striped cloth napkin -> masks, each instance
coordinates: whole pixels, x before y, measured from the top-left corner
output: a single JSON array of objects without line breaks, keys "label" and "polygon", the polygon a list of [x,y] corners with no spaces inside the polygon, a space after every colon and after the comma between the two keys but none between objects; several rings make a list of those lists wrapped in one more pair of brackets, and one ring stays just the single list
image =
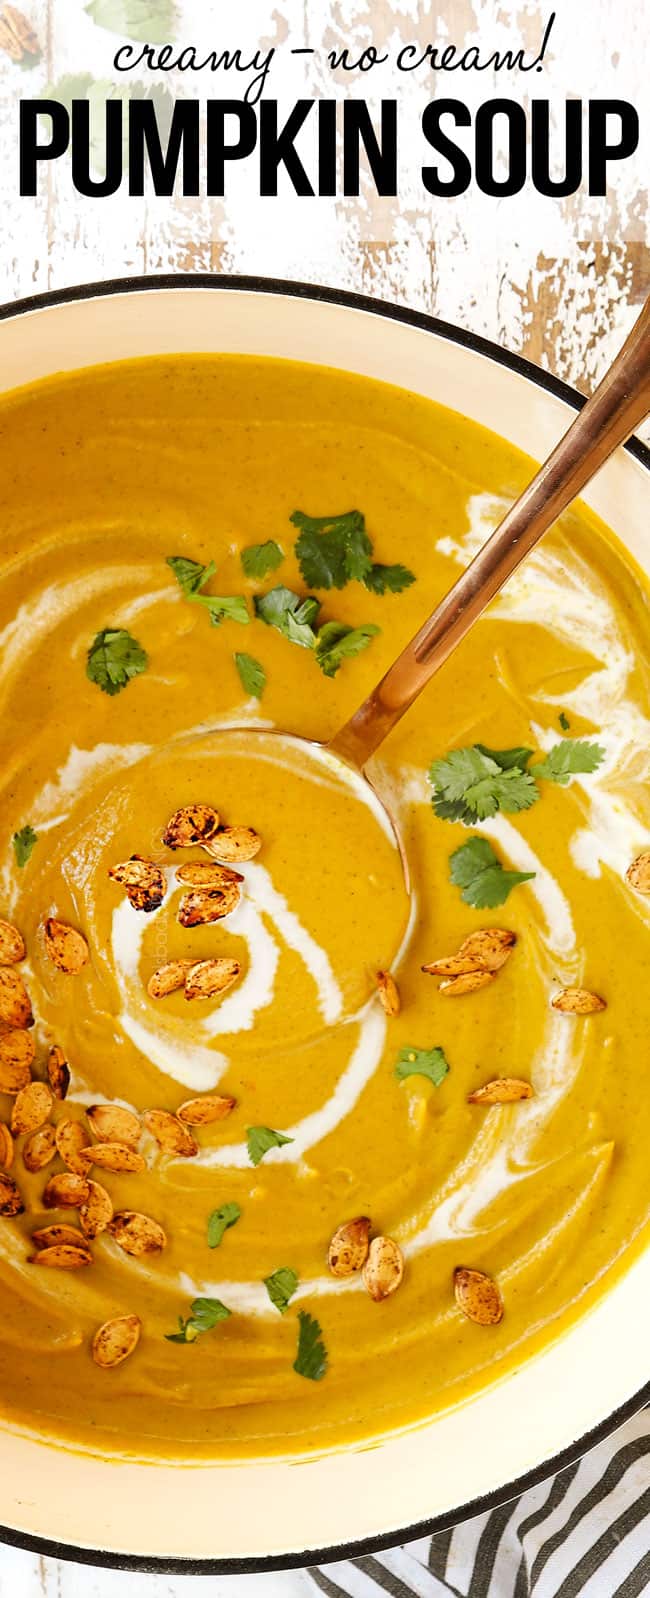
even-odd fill
[{"label": "striped cloth napkin", "polygon": [[332,1598],[456,1598],[639,1598],[650,1593],[650,1410],[643,1410],[578,1462],[518,1498],[447,1531],[391,1551],[304,1572],[315,1598],[317,1592]]}]

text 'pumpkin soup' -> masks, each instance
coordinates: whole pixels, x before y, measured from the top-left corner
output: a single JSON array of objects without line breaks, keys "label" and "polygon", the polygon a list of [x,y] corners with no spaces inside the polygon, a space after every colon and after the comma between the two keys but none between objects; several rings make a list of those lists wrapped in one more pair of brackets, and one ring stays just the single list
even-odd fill
[{"label": "text 'pumpkin soup'", "polygon": [[353,710],[482,542],[531,473],[528,460],[459,416],[397,389],[323,369],[247,358],[173,358],[95,368],[9,394],[0,407],[0,594],[2,734],[0,769],[0,1403],[8,1421],[110,1451],[235,1456],[337,1447],[422,1420],[512,1369],[570,1323],[640,1244],[646,1220],[650,1103],[642,1078],[650,953],[648,596],[632,563],[586,509],[566,515],[383,746],[372,771],[405,836],[416,905],[410,916],[395,844],[359,788],[319,756],[298,755],[290,734],[326,741]]}]

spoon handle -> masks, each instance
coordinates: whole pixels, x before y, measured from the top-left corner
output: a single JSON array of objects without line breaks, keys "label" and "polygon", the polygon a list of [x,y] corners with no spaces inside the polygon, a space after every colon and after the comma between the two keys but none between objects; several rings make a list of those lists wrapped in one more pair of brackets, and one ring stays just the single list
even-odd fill
[{"label": "spoon handle", "polygon": [[329,748],[361,769],[540,538],[570,504],[618,446],[624,442],[650,411],[650,297],[612,366],[544,464],[469,565],[364,702],[330,742]]}]

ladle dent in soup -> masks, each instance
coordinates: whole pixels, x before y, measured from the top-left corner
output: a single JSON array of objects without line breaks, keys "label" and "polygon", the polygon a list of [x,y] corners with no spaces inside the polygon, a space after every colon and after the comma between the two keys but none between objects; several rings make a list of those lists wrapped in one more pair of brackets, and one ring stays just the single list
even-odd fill
[{"label": "ladle dent in soup", "polygon": [[[405,939],[403,891],[393,848],[355,801],[279,759],[263,764],[246,744],[218,759],[205,730],[225,721],[327,739],[367,692],[527,479],[531,465],[503,442],[444,409],[387,386],[312,367],[245,359],[184,357],[95,368],[8,395],[0,408],[1,859],[0,915],[21,929],[29,955],[20,970],[36,1014],[34,1076],[44,1079],[48,1047],[58,1044],[70,1066],[71,1087],[50,1118],[80,1120],[93,1102],[169,1111],[209,1091],[237,1101],[225,1119],[190,1130],[199,1153],[169,1158],[145,1132],[143,1171],[91,1170],[118,1210],[144,1213],[165,1230],[165,1248],[133,1257],[105,1231],[88,1243],[93,1264],[74,1271],[36,1268],[32,1232],[51,1223],[78,1225],[78,1211],[43,1208],[43,1188],[62,1160],[28,1173],[18,1136],[12,1167],[26,1210],[1,1222],[0,1388],[5,1416],[48,1434],[138,1453],[247,1454],[323,1449],[419,1421],[513,1368],[573,1321],[640,1244],[647,1217],[648,1096],[643,1088],[650,903],[624,877],[649,840],[647,590],[626,554],[583,507],[564,518],[381,749],[373,775],[399,816],[413,872],[418,911]],[[329,679],[313,655],[259,620],[211,626],[204,607],[188,601],[165,560],[174,554],[218,568],[206,591],[247,598],[281,584],[304,596],[289,517],[298,506],[317,516],[355,506],[363,512],[378,562],[402,562],[417,578],[403,593],[373,594],[358,581],[318,594],[322,619],[382,629]],[[458,746],[552,748],[568,727],[570,737],[596,739],[606,753],[599,769],[564,786],[546,782],[533,809],[464,827],[433,814],[428,765]],[[195,801],[215,806],[227,823],[256,828],[263,846],[242,868],[242,897],[230,918],[186,929],[178,923],[178,865],[210,858],[198,847],[173,853],[160,840],[173,808]],[[326,1267],[328,1244],[340,1224],[361,1215],[403,1252],[404,1279],[384,1302],[373,1302],[360,1273],[336,1278]],[[483,927],[509,928],[518,940],[499,974],[479,991],[452,998],[420,969]],[[532,874],[497,910],[472,909],[449,879],[449,855],[478,832],[508,868]],[[240,977],[214,1000],[149,999],[145,984],[165,960],[235,959]],[[148,666],[111,697],[85,675],[88,646],[103,628],[125,628],[147,654]],[[135,911],[107,870],[136,852],[163,864],[166,898],[151,916]],[[505,1306],[500,1324],[478,1326],[453,1299],[456,1267],[486,1272]],[[90,961],[73,976],[52,966],[39,927],[51,915],[82,929]],[[95,1364],[90,1343],[101,1323],[122,1315],[141,1319],[139,1344],[111,1371]],[[319,1381],[294,1370],[301,1311],[318,1320],[328,1364]],[[499,1076],[532,1083],[533,1098],[498,1108],[468,1103],[468,1093]],[[395,1077],[400,1052],[440,1048],[450,1068],[438,1087],[422,1076]],[[198,1298],[218,1299],[232,1313],[185,1344],[170,1341]],[[608,1008],[585,1018],[556,1012],[550,999],[567,985],[602,994]],[[276,539],[284,561],[261,579],[244,576],[240,549]],[[264,667],[262,699],[245,695],[232,657],[243,650]],[[268,1127],[288,1137],[253,1167],[245,1140],[247,1128]],[[386,1016],[374,990],[374,971],[392,964],[402,1010]],[[263,1283],[283,1266],[299,1278],[283,1315]],[[227,1205],[241,1212],[208,1247],[208,1216]],[[20,867],[11,839],[29,825],[38,839]]]}]

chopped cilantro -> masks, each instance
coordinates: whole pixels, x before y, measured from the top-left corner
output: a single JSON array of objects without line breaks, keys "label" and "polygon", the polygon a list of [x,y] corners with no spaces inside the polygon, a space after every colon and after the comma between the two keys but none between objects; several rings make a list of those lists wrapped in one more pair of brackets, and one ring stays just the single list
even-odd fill
[{"label": "chopped cilantro", "polygon": [[301,598],[298,594],[280,585],[268,592],[254,597],[255,614],[268,625],[278,630],[293,643],[309,649],[314,649],[316,644],[316,633],[314,629],[320,608],[319,602],[311,595]]},{"label": "chopped cilantro", "polygon": [[187,1343],[194,1342],[198,1336],[212,1329],[222,1321],[230,1317],[231,1311],[218,1299],[200,1297],[194,1300],[190,1307],[190,1314],[184,1322],[182,1317],[178,1317],[179,1331],[172,1334],[165,1334],[166,1340],[179,1343]]},{"label": "chopped cilantro", "polygon": [[281,564],[284,558],[284,554],[281,548],[275,540],[269,540],[263,543],[250,545],[242,549],[240,553],[241,565],[246,576],[250,578],[262,578],[275,569]]},{"label": "chopped cilantro", "polygon": [[373,547],[365,526],[365,517],[359,510],[353,510],[329,516],[313,517],[297,509],[290,518],[292,524],[300,529],[295,545],[295,551],[303,577],[308,586],[323,589],[342,588],[350,581],[362,581],[370,591],[380,595],[390,592],[399,593],[415,581],[414,574],[402,565],[386,565],[372,562]]},{"label": "chopped cilantro", "polygon": [[341,666],[343,660],[357,655],[367,648],[371,641],[381,630],[377,625],[367,624],[354,628],[342,623],[330,622],[323,625],[318,632],[316,647],[316,659],[325,676],[333,677]]},{"label": "chopped cilantro", "polygon": [[246,693],[259,699],[262,695],[267,681],[266,673],[260,662],[247,653],[234,653],[234,660],[243,689]]},{"label": "chopped cilantro", "polygon": [[535,876],[534,872],[525,873],[505,870],[487,839],[475,836],[455,851],[450,858],[450,880],[462,889],[462,900],[476,908],[493,908],[505,902],[513,888],[520,883],[530,880]]},{"label": "chopped cilantro", "polygon": [[559,723],[563,731],[567,732],[570,728],[570,721],[563,710],[559,715]]},{"label": "chopped cilantro", "polygon": [[291,1143],[294,1139],[282,1133],[265,1126],[254,1126],[247,1129],[247,1142],[249,1157],[253,1165],[257,1166],[268,1152],[274,1148]]},{"label": "chopped cilantro", "polygon": [[298,1283],[298,1275],[292,1268],[284,1266],[278,1269],[263,1280],[271,1301],[281,1314],[285,1313],[291,1299],[295,1293]]},{"label": "chopped cilantro", "polygon": [[220,1245],[226,1231],[236,1223],[241,1215],[241,1207],[233,1201],[224,1204],[210,1214],[207,1225],[207,1239],[209,1248],[215,1248]]},{"label": "chopped cilantro", "polygon": [[39,836],[30,824],[26,824],[23,828],[13,834],[13,847],[17,866],[21,869],[28,863]]},{"label": "chopped cilantro", "polygon": [[216,564],[212,561],[205,565],[180,556],[167,557],[167,563],[173,572],[184,596],[188,601],[202,605],[208,612],[212,625],[219,626],[223,620],[232,620],[241,624],[247,624],[250,620],[246,599],[243,595],[225,596],[208,595],[202,592],[206,584],[216,571]]},{"label": "chopped cilantro", "polygon": [[442,1047],[436,1046],[430,1049],[421,1049],[414,1046],[406,1046],[400,1050],[394,1073],[400,1082],[413,1075],[425,1076],[436,1087],[440,1086],[450,1069]]},{"label": "chopped cilantro", "polygon": [[534,766],[532,770],[534,777],[564,785],[568,783],[571,775],[580,774],[589,774],[595,771],[605,758],[605,751],[600,745],[583,740],[575,740],[566,738],[553,747],[543,761]]},{"label": "chopped cilantro", "polygon": [[120,692],[130,680],[146,670],[149,656],[139,643],[124,629],[107,628],[99,632],[88,650],[86,673],[91,682],[95,683],[108,695],[113,696]]},{"label": "chopped cilantro", "polygon": [[530,808],[540,796],[532,776],[524,769],[533,751],[523,748],[498,751],[479,745],[451,750],[447,756],[432,763],[429,774],[433,789],[433,807],[439,818],[464,822],[467,826],[492,816],[499,810],[514,813]]},{"label": "chopped cilantro", "polygon": [[321,1380],[327,1369],[327,1354],[325,1346],[321,1339],[321,1328],[317,1320],[305,1311],[299,1311],[299,1334],[297,1355],[292,1368],[299,1374],[311,1380]]}]

